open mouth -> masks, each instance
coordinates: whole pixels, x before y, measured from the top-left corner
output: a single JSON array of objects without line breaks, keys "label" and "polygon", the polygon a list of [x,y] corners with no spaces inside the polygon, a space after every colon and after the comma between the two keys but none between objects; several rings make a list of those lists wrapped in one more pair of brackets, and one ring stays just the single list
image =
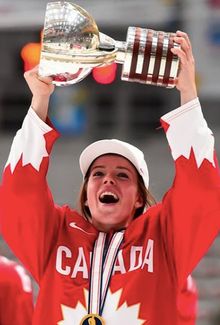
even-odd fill
[{"label": "open mouth", "polygon": [[118,196],[115,194],[111,192],[105,192],[101,194],[99,198],[100,202],[106,204],[113,204],[118,202],[119,200]]}]

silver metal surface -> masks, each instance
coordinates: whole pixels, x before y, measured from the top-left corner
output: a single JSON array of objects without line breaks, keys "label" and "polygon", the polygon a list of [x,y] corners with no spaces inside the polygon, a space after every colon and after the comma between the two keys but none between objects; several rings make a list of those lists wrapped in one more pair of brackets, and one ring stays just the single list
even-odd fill
[{"label": "silver metal surface", "polygon": [[127,34],[127,46],[122,73],[122,80],[131,81],[171,88],[175,87],[175,80],[177,77],[179,65],[179,60],[177,56],[173,55],[170,49],[173,47],[180,47],[173,40],[175,33],[169,33],[136,27],[129,27]]},{"label": "silver metal surface", "polygon": [[56,85],[65,85],[79,82],[87,76],[95,66],[101,65],[105,62],[110,63],[115,60],[115,52],[111,53],[99,50],[100,40],[99,32],[96,24],[93,18],[83,9],[75,4],[63,1],[51,2],[47,4],[43,34],[43,38],[39,70],[40,76],[52,76]]},{"label": "silver metal surface", "polygon": [[[66,1],[60,1],[56,2],[51,2],[47,4],[43,34],[43,38],[39,71],[40,75],[45,76],[52,76],[55,84],[59,86],[77,83],[82,80],[91,72],[94,67],[107,65],[115,62],[123,65],[121,80],[150,84],[172,88],[177,75],[179,62],[178,58],[170,53],[170,47],[178,45],[170,41],[174,34],[161,32],[135,27],[129,27],[128,29],[126,42],[117,41],[99,31],[95,21],[89,13],[77,5]],[[161,38],[163,38],[163,44],[161,44]],[[148,61],[148,67],[144,66]]]}]

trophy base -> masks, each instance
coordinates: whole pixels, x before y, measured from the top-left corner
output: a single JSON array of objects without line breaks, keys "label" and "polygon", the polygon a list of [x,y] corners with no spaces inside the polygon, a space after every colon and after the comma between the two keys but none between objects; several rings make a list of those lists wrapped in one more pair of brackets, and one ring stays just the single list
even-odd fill
[{"label": "trophy base", "polygon": [[136,82],[151,85],[160,86],[168,88],[172,88],[175,87],[175,81],[178,73],[179,63],[178,57],[172,53],[171,48],[180,46],[174,42],[175,33],[169,33],[136,27],[129,27],[127,34],[127,46],[126,53],[121,79],[125,81]]}]

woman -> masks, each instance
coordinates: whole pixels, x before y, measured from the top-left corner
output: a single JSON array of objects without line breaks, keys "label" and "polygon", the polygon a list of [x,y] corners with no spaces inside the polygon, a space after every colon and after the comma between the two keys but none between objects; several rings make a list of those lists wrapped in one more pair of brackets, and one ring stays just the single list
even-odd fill
[{"label": "woman", "polygon": [[33,324],[61,325],[96,324],[116,325],[120,324],[169,325],[177,324],[177,297],[188,276],[207,250],[217,234],[220,214],[219,173],[214,155],[214,140],[202,114],[196,90],[194,60],[188,35],[178,30],[175,40],[182,47],[171,50],[180,58],[181,66],[176,86],[180,93],[182,106],[162,117],[161,122],[166,134],[175,163],[176,173],[174,183],[160,203],[151,207],[151,197],[148,191],[148,169],[142,153],[133,146],[118,140],[103,140],[92,144],[83,151],[80,158],[80,166],[85,180],[81,193],[81,213],[71,210],[68,206],[60,207],[54,203],[46,181],[49,155],[53,144],[58,135],[47,119],[49,98],[54,89],[50,78],[38,78],[37,69],[25,73],[25,78],[33,94],[31,106],[24,121],[13,142],[11,150],[4,172],[0,195],[1,199],[0,209],[2,233],[14,252],[33,275],[40,287],[40,291],[35,311]]}]

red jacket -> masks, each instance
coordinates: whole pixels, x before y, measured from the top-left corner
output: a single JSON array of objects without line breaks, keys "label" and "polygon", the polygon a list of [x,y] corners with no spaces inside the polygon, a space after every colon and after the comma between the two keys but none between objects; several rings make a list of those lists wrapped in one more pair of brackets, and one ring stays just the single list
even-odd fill
[{"label": "red jacket", "polygon": [[33,300],[32,287],[30,278],[27,274],[22,266],[6,258],[7,257],[0,256],[0,325],[32,325],[33,309]]},{"label": "red jacket", "polygon": [[[177,308],[177,294],[184,285],[187,277],[192,271],[210,246],[218,232],[220,221],[220,182],[219,171],[214,152],[214,138],[202,114],[198,99],[196,99],[162,117],[161,121],[165,131],[174,161],[176,172],[174,182],[163,198],[162,202],[147,210],[143,215],[132,221],[125,232],[123,241],[116,259],[103,312],[103,317],[107,325],[127,324],[132,325],[176,325],[178,317]],[[1,229],[5,239],[14,252],[33,275],[40,287],[40,291],[34,317],[33,325],[79,325],[82,318],[87,314],[90,263],[93,247],[99,232],[79,214],[67,206],[57,206],[54,202],[46,180],[50,152],[58,134],[52,127],[40,120],[34,111],[30,109],[20,130],[16,134],[4,172],[0,194]]]},{"label": "red jacket", "polygon": [[197,314],[198,310],[198,293],[195,281],[194,280],[191,275],[189,275],[185,284],[178,296],[177,302],[178,316],[178,325],[195,325],[196,323]]}]

